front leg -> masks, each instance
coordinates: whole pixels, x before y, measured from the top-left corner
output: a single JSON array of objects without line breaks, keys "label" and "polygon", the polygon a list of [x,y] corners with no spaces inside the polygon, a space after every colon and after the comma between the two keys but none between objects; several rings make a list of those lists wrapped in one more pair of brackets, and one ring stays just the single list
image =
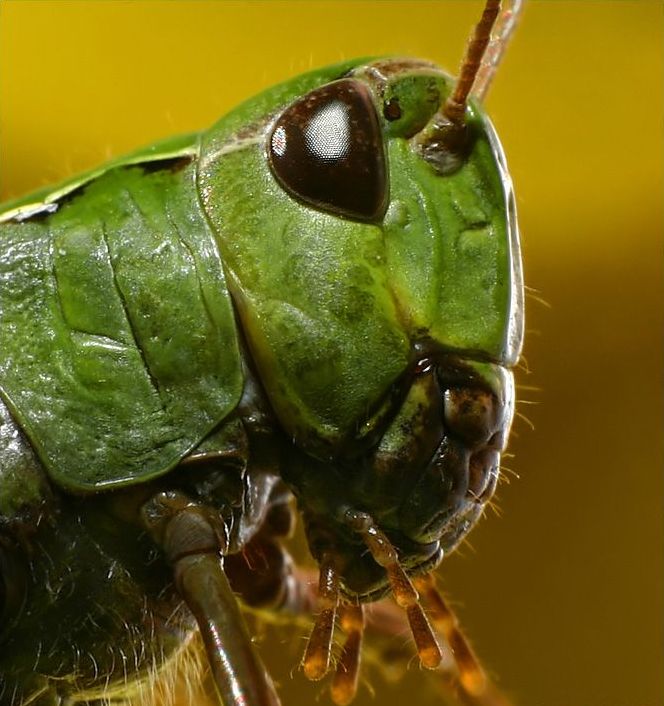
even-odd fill
[{"label": "front leg", "polygon": [[223,524],[215,514],[176,491],[159,492],[142,507],[143,523],[164,552],[173,569],[176,587],[194,616],[200,630],[218,693],[224,706],[281,706],[273,683],[254,648],[237,602],[224,571],[223,558],[228,545]]}]

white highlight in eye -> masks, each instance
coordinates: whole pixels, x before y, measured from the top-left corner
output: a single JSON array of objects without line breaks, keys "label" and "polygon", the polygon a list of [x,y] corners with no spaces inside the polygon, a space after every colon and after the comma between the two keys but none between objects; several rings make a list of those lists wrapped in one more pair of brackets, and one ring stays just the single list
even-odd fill
[{"label": "white highlight in eye", "polygon": [[272,136],[271,143],[272,149],[275,154],[279,157],[281,157],[285,154],[287,138],[284,126],[279,126],[274,132]]},{"label": "white highlight in eye", "polygon": [[350,133],[346,106],[341,101],[333,101],[323,107],[314,115],[305,128],[304,136],[308,150],[322,161],[334,161],[346,157],[350,144]]}]

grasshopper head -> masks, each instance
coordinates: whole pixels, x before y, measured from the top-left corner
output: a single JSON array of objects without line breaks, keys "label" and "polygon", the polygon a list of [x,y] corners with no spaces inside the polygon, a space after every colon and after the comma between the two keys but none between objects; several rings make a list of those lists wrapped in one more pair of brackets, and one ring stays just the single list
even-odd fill
[{"label": "grasshopper head", "polygon": [[[412,59],[388,59],[325,70],[258,98],[244,109],[255,112],[251,127],[233,131],[233,114],[204,142],[200,178],[202,197],[218,236],[230,285],[250,352],[278,420],[295,445],[285,476],[301,502],[314,553],[343,555],[342,584],[349,593],[367,598],[383,591],[387,581],[371,560],[357,561],[357,538],[344,519],[348,510],[367,512],[392,539],[412,572],[437,561],[471,528],[493,488],[513,409],[510,367],[517,359],[521,343],[521,274],[513,196],[502,151],[490,123],[477,106],[469,105],[456,123],[440,111],[453,96],[454,80],[432,64]],[[245,194],[241,209],[231,200]]]},{"label": "grasshopper head", "polygon": [[311,638],[305,669],[313,679],[324,674],[335,602],[340,592],[356,603],[375,599],[390,590],[408,613],[423,663],[434,667],[436,659],[410,577],[424,574],[466,535],[493,492],[513,412],[512,367],[519,357],[522,335],[522,278],[514,200],[502,150],[489,120],[468,97],[473,80],[466,68],[479,65],[501,3],[488,0],[458,82],[430,63],[405,58],[356,62],[311,73],[263,94],[223,120],[203,141],[199,179],[203,204],[217,233],[237,311],[251,355],[277,418],[293,445],[282,474],[298,498],[312,551],[321,564],[323,611]]}]

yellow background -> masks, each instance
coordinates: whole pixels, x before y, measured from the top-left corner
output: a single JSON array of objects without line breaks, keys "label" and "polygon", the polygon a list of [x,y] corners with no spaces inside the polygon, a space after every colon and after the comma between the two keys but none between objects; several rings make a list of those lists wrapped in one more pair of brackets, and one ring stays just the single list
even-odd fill
[{"label": "yellow background", "polygon": [[[499,487],[500,519],[490,512],[461,551],[443,564],[444,584],[478,650],[504,687],[523,706],[662,706],[662,689],[662,229],[663,10],[659,1],[531,1],[523,21],[489,96],[488,106],[506,149],[518,195],[527,283],[538,292],[527,300],[526,370],[517,372],[524,398],[537,404],[518,407],[536,428],[518,418],[507,465],[521,477]],[[208,126],[233,105],[269,85],[312,67],[358,55],[407,54],[431,58],[456,72],[469,30],[482,9],[479,2],[196,2],[3,0],[0,4],[0,183],[2,199],[16,196],[158,138]],[[313,703],[321,688],[288,669],[299,657],[301,633],[273,633],[265,646],[287,656],[266,656],[283,688],[285,706]],[[411,706],[440,704],[429,678],[413,663],[402,687],[387,686],[374,672],[367,675],[378,697],[362,687],[357,705],[407,702]]]}]

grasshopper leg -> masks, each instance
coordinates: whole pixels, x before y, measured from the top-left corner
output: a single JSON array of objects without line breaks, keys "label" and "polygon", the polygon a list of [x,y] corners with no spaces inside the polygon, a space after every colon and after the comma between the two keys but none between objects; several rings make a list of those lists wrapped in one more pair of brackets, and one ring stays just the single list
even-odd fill
[{"label": "grasshopper leg", "polygon": [[142,511],[144,523],[164,552],[173,569],[177,589],[193,614],[200,630],[218,694],[224,706],[281,706],[275,687],[254,647],[224,569],[223,558],[226,542],[223,528],[217,517],[179,492],[161,492],[146,503]]}]

